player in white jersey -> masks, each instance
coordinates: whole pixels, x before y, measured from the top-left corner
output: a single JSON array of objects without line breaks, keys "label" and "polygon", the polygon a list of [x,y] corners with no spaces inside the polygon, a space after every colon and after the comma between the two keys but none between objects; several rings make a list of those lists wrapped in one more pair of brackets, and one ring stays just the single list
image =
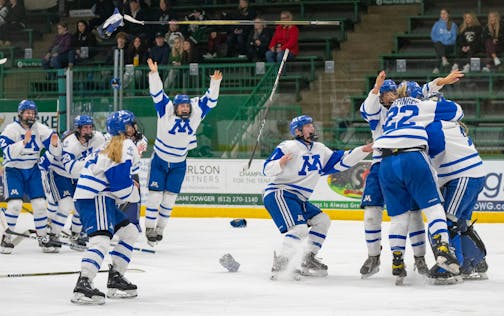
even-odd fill
[{"label": "player in white jersey", "polygon": [[434,255],[439,266],[453,273],[459,273],[459,266],[455,256],[450,250],[446,218],[441,202],[440,193],[437,188],[437,180],[426,153],[428,142],[427,126],[431,123],[438,120],[457,122],[463,117],[463,112],[459,105],[454,102],[443,100],[437,102],[429,100],[423,101],[417,98],[422,97],[421,89],[417,84],[411,87],[405,85],[398,90],[399,98],[393,102],[388,111],[387,118],[383,126],[383,135],[377,138],[373,147],[382,150],[382,160],[380,164],[379,179],[387,207],[388,214],[391,218],[391,224],[389,238],[393,259],[393,274],[401,281],[406,275],[403,257],[412,202],[422,210],[427,217],[429,233],[433,240]]},{"label": "player in white jersey", "polygon": [[274,177],[273,181],[267,185],[264,191],[264,204],[281,233],[285,235],[278,257],[275,253],[272,271],[272,279],[276,278],[278,274],[288,270],[289,263],[298,254],[303,243],[308,239],[308,249],[302,255],[301,273],[306,275],[327,276],[327,266],[321,262],[315,257],[324,242],[331,223],[329,217],[317,207],[308,201],[321,176],[347,170],[367,156],[372,150],[371,144],[348,151],[337,150],[333,151],[320,142],[316,142],[315,128],[311,117],[303,115],[293,119],[290,124],[290,133],[296,139],[285,141],[279,144],[264,164],[263,171],[264,175]]},{"label": "player in white jersey", "polygon": [[[366,178],[365,188],[362,199],[361,206],[364,210],[364,224],[366,244],[368,249],[368,257],[365,261],[360,270],[362,277],[367,278],[379,271],[381,246],[381,227],[384,202],[380,186],[378,173],[381,159],[381,152],[376,148],[373,153],[373,159],[370,171]],[[388,109],[395,99],[397,99],[397,86],[394,81],[386,78],[386,73],[382,70],[376,78],[375,85],[361,106],[360,111],[362,116],[369,124],[372,133],[373,141],[383,134],[382,126],[385,121]],[[408,230],[413,251],[416,270],[421,274],[428,274],[428,268],[424,257],[426,252],[424,223],[420,212],[413,211],[410,215],[410,222]],[[447,76],[442,78],[438,78],[424,85],[422,89],[422,94],[427,95],[438,92],[445,84],[452,84],[458,81],[464,75],[459,71],[454,71]]]},{"label": "player in white jersey", "polygon": [[186,166],[186,159],[188,151],[194,147],[196,142],[195,136],[196,130],[209,111],[217,105],[222,74],[220,71],[216,70],[211,77],[209,88],[202,97],[190,98],[186,95],[176,95],[172,101],[163,90],[163,85],[158,73],[157,64],[149,59],[148,63],[150,68],[149,79],[150,93],[154,101],[157,114],[157,134],[150,166],[150,173],[148,183],[149,193],[146,208],[145,226],[148,243],[153,245],[162,240],[163,231],[170,216],[178,194],[185,176]]},{"label": "player in white jersey", "polygon": [[[45,160],[44,165],[48,166],[46,174],[51,196],[48,200],[57,207],[55,214],[51,218],[51,232],[58,238],[71,211],[75,210],[73,199],[76,183],[85,158],[92,152],[98,149],[104,142],[103,134],[93,131],[94,122],[92,116],[80,115],[74,118],[73,132],[68,133],[63,140],[63,145],[62,156],[58,157],[49,154],[45,154]],[[72,219],[71,232],[72,234],[71,241],[73,245],[85,246],[86,237],[80,234],[82,226],[76,211]],[[79,250],[83,247],[73,247],[73,249]],[[67,168],[72,171],[72,175]]]},{"label": "player in white jersey", "polygon": [[[435,121],[427,127],[429,135],[429,153],[433,165],[437,172],[438,182],[444,197],[444,203],[450,236],[450,244],[455,250],[461,269],[462,278],[470,278],[487,279],[486,272],[488,268],[485,258],[487,249],[471,223],[472,213],[478,197],[484,186],[485,174],[483,167],[483,162],[471,139],[467,134],[465,126],[460,122]],[[432,278],[444,283],[452,283],[458,281],[449,273],[433,267],[430,274]],[[435,96],[430,99],[440,100],[443,96]]]},{"label": "player in white jersey", "polygon": [[[3,164],[5,168],[4,179],[4,196],[7,201],[7,209],[5,213],[8,225],[8,229],[14,231],[22,206],[22,199],[25,194],[30,198],[33,210],[36,231],[40,238],[39,244],[44,252],[56,252],[55,243],[47,237],[47,213],[45,197],[40,171],[37,165],[41,152],[44,148],[54,155],[61,155],[62,148],[57,134],[51,129],[36,120],[37,114],[37,107],[34,101],[24,100],[18,104],[18,121],[8,124],[0,136],[0,147],[3,152],[4,159]],[[0,248],[0,252],[8,254],[13,251],[14,245],[11,241],[11,236],[7,231],[3,234]]]},{"label": "player in white jersey", "polygon": [[[89,237],[88,249],[81,260],[81,272],[74,290],[74,295],[71,301],[77,304],[104,304],[106,295],[93,287],[93,281],[107,253],[111,255],[112,264],[110,267],[107,285],[108,290],[107,297],[112,298],[131,298],[137,296],[137,286],[128,281],[124,276],[131,258],[133,246],[138,236],[138,232],[134,225],[130,223],[116,203],[133,202],[138,202],[140,198],[137,188],[139,184],[132,179],[131,170],[133,165],[138,164],[139,156],[135,144],[125,135],[130,117],[125,111],[119,111],[111,114],[107,119],[107,131],[112,135],[111,139],[100,152],[95,152],[87,159],[78,181],[74,196],[75,204],[80,215],[84,230]],[[110,241],[115,234],[120,240],[109,253]]]}]

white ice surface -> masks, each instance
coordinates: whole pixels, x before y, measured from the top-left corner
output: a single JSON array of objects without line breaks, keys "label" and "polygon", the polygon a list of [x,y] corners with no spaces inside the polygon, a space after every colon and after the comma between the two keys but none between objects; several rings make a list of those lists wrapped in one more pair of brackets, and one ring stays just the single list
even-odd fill
[{"label": "white ice surface", "polygon": [[[271,220],[248,220],[247,228],[234,228],[229,225],[230,219],[204,219],[171,218],[163,242],[155,248],[158,253],[152,254],[135,252],[130,267],[144,269],[145,272],[128,273],[127,277],[138,286],[139,298],[127,300],[107,300],[104,306],[80,306],[69,303],[77,275],[68,275],[41,277],[0,278],[0,315],[73,315],[121,316],[126,315],[321,315],[389,315],[393,316],[416,315],[504,315],[504,247],[500,240],[504,235],[504,224],[475,224],[488,249],[489,281],[468,281],[460,285],[442,286],[430,285],[412,270],[413,264],[411,249],[407,249],[406,262],[408,273],[404,287],[395,286],[391,271],[391,259],[386,238],[383,246],[381,271],[370,279],[362,280],[358,272],[366,254],[362,222],[333,221],[325,244],[319,255],[329,267],[329,276],[325,278],[305,278],[300,281],[269,281],[273,250],[281,244],[281,236]],[[17,246],[11,255],[0,255],[0,274],[78,270],[82,254],[66,248],[59,254],[42,254],[34,240],[27,239]],[[217,262],[224,253],[230,253],[242,265],[237,273],[229,273]],[[22,214],[16,230],[21,231],[33,225],[31,216]],[[107,273],[99,273],[94,285],[105,292]],[[148,248],[142,235],[136,246]],[[431,266],[434,260],[428,251],[428,262]],[[382,227],[386,236],[388,222]],[[102,268],[109,262],[108,256]]]}]

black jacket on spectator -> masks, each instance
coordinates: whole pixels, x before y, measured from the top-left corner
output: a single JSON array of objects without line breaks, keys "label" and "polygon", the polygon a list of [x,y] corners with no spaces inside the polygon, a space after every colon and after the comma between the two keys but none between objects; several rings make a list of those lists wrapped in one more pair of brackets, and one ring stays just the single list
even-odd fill
[{"label": "black jacket on spectator", "polygon": [[458,34],[456,42],[459,51],[463,46],[470,46],[470,50],[474,53],[478,52],[482,50],[482,43],[481,39],[482,31],[482,27],[479,25],[475,25],[466,28],[463,32]]},{"label": "black jacket on spectator", "polygon": [[[265,61],[265,54],[268,49],[272,36],[271,30],[265,27],[259,35],[253,30],[250,32],[247,43],[247,57],[252,61]],[[254,41],[259,40],[261,43],[258,47]]]},{"label": "black jacket on spectator", "polygon": [[[501,20],[499,27],[499,33],[497,37],[496,36],[497,41],[496,48],[498,52],[502,52],[504,49],[504,21]],[[486,25],[483,31],[482,36],[483,44],[487,39],[491,39],[493,38],[489,30],[488,25]]]},{"label": "black jacket on spectator", "polygon": [[165,65],[168,64],[170,54],[170,50],[168,45],[165,43],[163,43],[163,46],[156,46],[158,45],[153,46],[150,50],[150,54],[149,55],[151,59],[161,65]]}]

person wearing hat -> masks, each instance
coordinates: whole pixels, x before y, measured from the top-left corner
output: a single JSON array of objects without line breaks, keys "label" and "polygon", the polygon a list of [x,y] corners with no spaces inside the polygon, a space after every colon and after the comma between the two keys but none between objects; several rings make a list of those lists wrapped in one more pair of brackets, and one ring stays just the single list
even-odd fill
[{"label": "person wearing hat", "polygon": [[165,41],[163,32],[157,32],[155,35],[155,45],[151,48],[149,56],[150,60],[151,59],[159,65],[164,65],[168,64],[170,53],[169,47]]}]

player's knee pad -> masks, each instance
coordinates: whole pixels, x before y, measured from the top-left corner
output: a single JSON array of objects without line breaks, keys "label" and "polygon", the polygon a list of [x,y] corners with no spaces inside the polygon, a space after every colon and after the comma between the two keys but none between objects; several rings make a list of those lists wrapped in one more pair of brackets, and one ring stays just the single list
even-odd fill
[{"label": "player's knee pad", "polygon": [[293,226],[287,231],[286,236],[290,235],[301,240],[305,239],[307,237],[308,233],[308,225],[304,224],[299,224],[301,225],[297,225]]},{"label": "player's knee pad", "polygon": [[485,244],[484,243],[477,232],[475,230],[473,226],[474,225],[472,225],[468,227],[466,231],[462,233],[462,239],[464,243],[464,239],[470,239],[478,249],[480,249],[482,253],[483,253],[485,257],[487,253]]},{"label": "player's knee pad", "polygon": [[31,203],[34,215],[38,217],[39,216],[46,215],[47,211],[47,209],[46,200],[43,198],[37,198],[32,200],[31,199]]},{"label": "player's knee pad", "polygon": [[20,199],[12,199],[7,202],[7,209],[9,213],[14,215],[19,215],[21,211],[22,207],[22,200]]},{"label": "player's knee pad", "polygon": [[383,214],[383,208],[378,206],[366,206],[364,210],[364,223],[365,227],[368,226],[376,226],[381,225]]},{"label": "player's knee pad", "polygon": [[148,194],[148,198],[146,204],[147,208],[150,208],[157,209],[161,203],[161,202],[163,198],[163,192],[159,191],[154,191],[150,190]]},{"label": "player's knee pad", "polygon": [[177,195],[178,194],[166,191],[163,194],[162,204],[166,207],[168,208],[172,208],[175,203]]},{"label": "player's knee pad", "polygon": [[110,237],[106,235],[95,235],[89,238],[88,246],[88,249],[95,249],[99,250],[102,254],[106,255],[108,252],[108,250],[110,242]]},{"label": "player's knee pad", "polygon": [[119,238],[121,240],[131,245],[135,243],[138,238],[139,234],[137,228],[131,223],[127,225],[122,227],[115,233]]},{"label": "player's knee pad", "polygon": [[464,261],[461,270],[464,272],[469,273],[485,258],[487,253],[486,248],[483,242],[477,233],[471,225],[466,232],[461,235],[461,241]]},{"label": "player's knee pad", "polygon": [[312,218],[308,220],[308,225],[312,227],[311,229],[324,234],[325,236],[331,224],[331,221],[328,215],[322,212]]},{"label": "player's knee pad", "polygon": [[62,199],[61,199],[58,204],[58,212],[63,213],[61,214],[69,215],[72,210],[75,209],[74,203],[72,198],[70,197],[66,197]]}]

